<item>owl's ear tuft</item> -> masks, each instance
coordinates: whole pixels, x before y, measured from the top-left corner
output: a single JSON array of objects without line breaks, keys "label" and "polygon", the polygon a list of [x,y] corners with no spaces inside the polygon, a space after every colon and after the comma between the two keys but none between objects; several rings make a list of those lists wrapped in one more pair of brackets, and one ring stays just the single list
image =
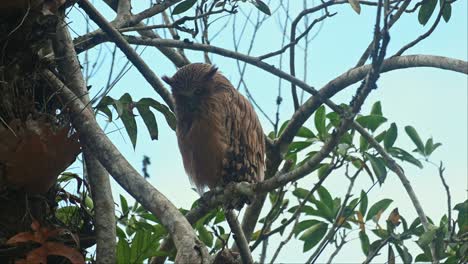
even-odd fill
[{"label": "owl's ear tuft", "polygon": [[168,84],[168,85],[172,86],[173,82],[172,78],[169,77],[165,75],[163,77],[162,75],[162,80]]},{"label": "owl's ear tuft", "polygon": [[218,69],[215,65],[212,65],[209,70],[204,77],[205,80],[211,80],[214,76],[217,73]]}]

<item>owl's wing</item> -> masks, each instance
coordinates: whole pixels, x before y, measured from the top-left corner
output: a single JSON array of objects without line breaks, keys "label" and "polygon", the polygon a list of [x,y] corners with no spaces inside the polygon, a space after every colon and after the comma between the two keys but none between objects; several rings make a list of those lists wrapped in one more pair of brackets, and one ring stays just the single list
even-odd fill
[{"label": "owl's wing", "polygon": [[227,182],[235,181],[237,182],[242,181],[255,182],[262,181],[264,177],[264,158],[265,144],[263,131],[258,117],[249,101],[235,89],[232,87],[226,95],[228,98],[226,106],[226,127],[228,146],[227,158],[222,162],[225,170],[224,181]]}]

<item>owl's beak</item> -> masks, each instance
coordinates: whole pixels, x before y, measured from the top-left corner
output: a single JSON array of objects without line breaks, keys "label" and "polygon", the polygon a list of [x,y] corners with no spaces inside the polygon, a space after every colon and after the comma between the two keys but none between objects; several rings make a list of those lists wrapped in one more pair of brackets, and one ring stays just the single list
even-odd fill
[{"label": "owl's beak", "polygon": [[187,106],[190,111],[192,111],[196,110],[196,103],[194,99],[191,99],[187,101]]}]

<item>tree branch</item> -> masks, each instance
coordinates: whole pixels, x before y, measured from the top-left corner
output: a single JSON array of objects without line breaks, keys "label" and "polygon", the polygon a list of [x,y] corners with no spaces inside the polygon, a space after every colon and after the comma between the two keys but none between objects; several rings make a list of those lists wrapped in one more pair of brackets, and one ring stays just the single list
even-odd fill
[{"label": "tree branch", "polygon": [[234,238],[238,248],[239,249],[243,264],[253,264],[253,260],[248,243],[248,242],[245,237],[242,229],[240,226],[239,222],[237,221],[237,217],[232,210],[227,210],[225,211],[226,217],[226,219],[233,233]]},{"label": "tree branch", "polygon": [[[96,263],[116,263],[116,245],[115,240],[116,234],[115,211],[110,182],[108,173],[106,171],[88,148],[83,147],[83,155],[85,162],[85,170],[91,186],[91,193],[95,207],[96,243],[97,243],[96,252]],[[89,104],[90,100],[88,95],[85,81],[83,77],[78,59],[73,46],[73,43],[66,24],[64,10],[60,15],[60,21],[57,26],[56,37],[53,41],[54,52],[57,62],[59,72],[68,82],[75,95],[84,95],[80,97],[83,103],[91,110]],[[80,141],[83,139],[80,134]]]},{"label": "tree branch", "polygon": [[45,70],[43,74],[50,84],[52,89],[58,93],[68,105],[72,116],[72,122],[82,139],[81,143],[92,151],[104,167],[125,190],[148,210],[158,218],[171,235],[178,251],[176,258],[176,262],[181,263],[209,263],[209,256],[205,245],[196,236],[191,226],[186,219],[172,203],[162,194],[145,180],[130,164],[122,155],[105,134],[94,119],[93,113],[85,107],[82,103],[51,71]]}]

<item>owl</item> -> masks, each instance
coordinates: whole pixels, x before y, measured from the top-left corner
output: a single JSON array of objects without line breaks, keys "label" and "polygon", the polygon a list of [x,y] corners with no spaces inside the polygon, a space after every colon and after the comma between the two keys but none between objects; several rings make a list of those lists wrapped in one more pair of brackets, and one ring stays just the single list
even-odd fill
[{"label": "owl", "polygon": [[175,103],[175,112],[177,119],[177,127],[176,131],[180,152],[182,156],[185,170],[191,181],[201,195],[207,187],[211,189],[220,186],[224,186],[228,183],[246,181],[252,183],[262,181],[264,177],[264,159],[265,145],[263,131],[257,115],[248,100],[235,89],[226,77],[221,74],[215,66],[201,63],[193,63],[180,68],[173,77],[163,76],[163,80],[170,85]]}]

